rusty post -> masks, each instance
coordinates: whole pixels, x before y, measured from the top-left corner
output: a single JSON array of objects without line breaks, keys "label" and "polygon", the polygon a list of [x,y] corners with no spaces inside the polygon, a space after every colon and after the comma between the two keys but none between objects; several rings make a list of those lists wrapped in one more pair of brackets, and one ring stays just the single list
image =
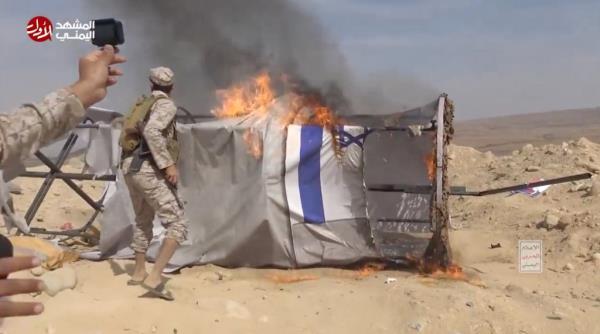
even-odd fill
[{"label": "rusty post", "polygon": [[452,101],[448,99],[445,93],[440,98],[439,110],[437,124],[439,131],[435,143],[436,168],[435,179],[433,183],[431,214],[433,231],[433,235],[424,254],[422,269],[426,272],[431,272],[437,269],[443,270],[449,268],[452,264],[452,252],[449,241],[448,229],[449,227],[449,207],[448,201],[450,190],[448,182],[447,168],[448,164],[448,155],[447,148],[453,134],[453,114],[454,110]]}]

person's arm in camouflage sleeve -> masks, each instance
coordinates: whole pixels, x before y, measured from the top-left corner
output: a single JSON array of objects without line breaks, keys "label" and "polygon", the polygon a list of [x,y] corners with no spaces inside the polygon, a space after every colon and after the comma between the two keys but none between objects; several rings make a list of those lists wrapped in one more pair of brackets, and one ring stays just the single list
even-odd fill
[{"label": "person's arm in camouflage sleeve", "polygon": [[106,46],[101,50],[96,50],[79,59],[79,80],[67,88],[61,89],[46,96],[42,102],[34,104],[27,104],[9,113],[0,115],[0,168],[5,167],[7,163],[16,159],[20,160],[35,152],[41,147],[60,137],[76,126],[85,114],[85,109],[104,98],[107,93],[107,87],[116,83],[116,76],[123,74],[119,69],[110,67],[110,65],[124,62],[125,58],[116,54],[113,46]]},{"label": "person's arm in camouflage sleeve", "polygon": [[[79,59],[79,80],[69,87],[50,94],[40,103],[27,105],[0,116],[0,169],[13,159],[21,159],[50,141],[63,135],[77,124],[83,116],[86,108],[103,99],[107,93],[107,87],[117,82],[116,76],[123,74],[118,68],[111,68],[110,65],[125,62],[125,58],[116,54],[113,46],[106,46],[101,50],[96,50]],[[13,272],[39,265],[39,261],[26,257],[13,257],[0,259],[0,295],[4,297],[0,298],[0,319],[8,317],[40,314],[44,309],[41,303],[25,303],[8,300],[4,296],[18,295],[42,290],[42,282],[38,280],[29,280],[25,282],[5,277]]]},{"label": "person's arm in camouflage sleeve", "polygon": [[175,164],[175,162],[171,156],[167,148],[167,139],[163,133],[172,122],[177,112],[177,108],[173,101],[165,98],[157,100],[151,108],[150,115],[143,134],[149,148],[156,164],[159,169],[164,169]]},{"label": "person's arm in camouflage sleeve", "polygon": [[79,98],[66,89],[61,89],[46,96],[42,102],[34,104],[26,104],[11,113],[0,115],[0,168],[4,167],[7,162],[21,160],[36,152],[40,148],[58,138],[77,125],[85,115],[85,110]]}]

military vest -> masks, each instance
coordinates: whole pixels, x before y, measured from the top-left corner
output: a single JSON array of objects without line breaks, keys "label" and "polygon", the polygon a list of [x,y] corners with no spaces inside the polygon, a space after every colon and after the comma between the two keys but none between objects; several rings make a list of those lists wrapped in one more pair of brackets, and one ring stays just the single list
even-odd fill
[{"label": "military vest", "polygon": [[[123,124],[122,131],[120,136],[119,143],[122,148],[124,156],[130,156],[141,145],[143,138],[143,130],[149,118],[151,109],[155,102],[166,97],[164,96],[147,96],[142,95],[137,101],[125,118]],[[173,136],[167,138],[167,149],[174,161],[177,161],[179,156],[179,145],[177,139],[177,132],[175,128],[175,116],[170,125],[173,131]]]}]

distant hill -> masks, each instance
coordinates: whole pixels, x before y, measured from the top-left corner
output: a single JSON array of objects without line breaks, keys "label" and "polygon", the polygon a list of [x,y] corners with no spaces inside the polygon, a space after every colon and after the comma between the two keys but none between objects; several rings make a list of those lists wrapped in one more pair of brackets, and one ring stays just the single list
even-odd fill
[{"label": "distant hill", "polygon": [[600,144],[600,107],[596,108],[567,110],[507,116],[465,121],[455,123],[455,135],[453,143],[460,145],[473,147],[481,151],[491,151],[496,154],[510,154],[513,150],[518,149],[527,143],[538,145],[551,143],[555,144],[584,137]]}]

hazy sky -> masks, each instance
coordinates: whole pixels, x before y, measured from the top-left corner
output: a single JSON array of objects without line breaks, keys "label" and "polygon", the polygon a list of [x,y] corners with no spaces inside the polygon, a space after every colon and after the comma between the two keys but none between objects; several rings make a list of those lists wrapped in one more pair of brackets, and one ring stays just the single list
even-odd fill
[{"label": "hazy sky", "polygon": [[[510,114],[585,107],[600,106],[600,1],[596,0],[383,0],[293,0],[308,11],[316,15],[342,50],[352,68],[363,77],[374,73],[393,73],[414,78],[447,93],[456,101],[458,117],[464,119]],[[25,34],[26,22],[35,15],[46,15],[55,22],[78,18],[82,20],[120,15],[109,11],[90,13],[82,1],[18,1],[0,0],[0,34],[3,45],[0,49],[0,109],[5,110],[27,100],[36,99],[58,86],[68,84],[76,77],[76,58],[92,47],[84,43],[70,42],[33,43]],[[130,105],[131,96],[139,94],[140,81],[133,64],[128,64],[124,70],[130,70],[110,99],[101,104],[106,107]],[[136,43],[135,36],[126,35],[125,55],[128,43]]]}]

